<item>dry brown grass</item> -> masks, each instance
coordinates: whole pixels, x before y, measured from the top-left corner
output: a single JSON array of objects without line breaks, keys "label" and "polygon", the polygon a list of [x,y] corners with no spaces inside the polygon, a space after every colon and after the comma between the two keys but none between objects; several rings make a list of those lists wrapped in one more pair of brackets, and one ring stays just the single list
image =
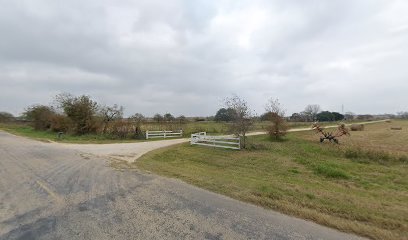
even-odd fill
[{"label": "dry brown grass", "polygon": [[[367,150],[378,151],[383,151],[395,155],[408,155],[408,121],[400,120],[392,120],[394,121],[373,124],[369,124],[365,125],[364,131],[359,131],[351,132],[351,135],[348,137],[344,137],[340,138],[340,148],[359,148]],[[310,132],[303,132],[299,134],[302,138],[310,140],[314,140],[318,141],[319,139],[317,135],[310,134]],[[402,130],[398,131],[393,130],[392,131],[390,127],[395,125],[402,126]]]},{"label": "dry brown grass", "polygon": [[[319,137],[310,131],[305,132],[289,133],[285,141],[271,141],[268,136],[255,136],[249,138],[250,149],[241,151],[232,151],[194,146],[184,144],[154,151],[139,159],[136,164],[143,169],[167,176],[181,179],[191,184],[241,200],[277,210],[284,213],[311,220],[344,231],[380,240],[408,239],[408,163],[400,156],[408,156],[408,131],[390,131],[390,123],[366,124],[365,131],[351,133],[351,137],[342,137],[339,144],[327,143],[319,144]],[[398,121],[397,123],[407,130],[408,122]]]}]

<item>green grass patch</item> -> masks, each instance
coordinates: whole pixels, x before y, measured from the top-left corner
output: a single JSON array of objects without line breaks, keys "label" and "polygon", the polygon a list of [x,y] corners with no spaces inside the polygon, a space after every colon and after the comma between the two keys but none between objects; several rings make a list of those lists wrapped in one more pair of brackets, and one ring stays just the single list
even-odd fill
[{"label": "green grass patch", "polygon": [[286,140],[281,142],[271,141],[267,135],[249,137],[248,142],[248,150],[236,151],[184,144],[162,149],[149,153],[137,161],[136,165],[140,168],[162,175],[181,179],[191,184],[244,201],[252,203],[288,214],[308,219],[343,231],[355,233],[375,239],[402,239],[408,231],[408,170],[406,162],[396,161],[391,164],[380,164],[378,159],[385,156],[375,154],[371,155],[370,165],[345,156],[345,148],[352,147],[326,143],[320,144],[316,135],[309,133],[314,140],[304,139],[305,133],[292,133],[287,135]]},{"label": "green grass patch", "polygon": [[349,179],[350,177],[343,171],[339,169],[334,168],[334,167],[321,163],[322,164],[318,164],[315,169],[315,173],[329,178],[342,179]]}]

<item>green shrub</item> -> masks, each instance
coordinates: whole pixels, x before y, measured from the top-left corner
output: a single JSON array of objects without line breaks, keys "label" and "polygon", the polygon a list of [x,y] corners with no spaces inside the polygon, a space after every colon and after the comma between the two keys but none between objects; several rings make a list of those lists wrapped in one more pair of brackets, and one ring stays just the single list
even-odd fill
[{"label": "green shrub", "polygon": [[51,119],[56,115],[55,110],[51,107],[43,105],[35,105],[27,108],[23,114],[24,118],[27,120],[31,121],[32,125],[35,130],[46,130],[50,129],[51,125]]}]

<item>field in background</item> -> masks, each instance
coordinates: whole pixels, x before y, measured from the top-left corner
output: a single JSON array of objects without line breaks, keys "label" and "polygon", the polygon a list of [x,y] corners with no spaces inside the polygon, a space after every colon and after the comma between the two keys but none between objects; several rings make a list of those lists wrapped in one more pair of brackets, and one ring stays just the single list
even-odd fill
[{"label": "field in background", "polygon": [[[320,144],[317,135],[309,131],[289,134],[285,140],[280,142],[272,141],[266,135],[249,137],[249,150],[236,151],[183,144],[151,152],[140,159],[134,166],[166,176],[178,178],[197,186],[241,200],[310,220],[345,231],[355,233],[375,239],[407,239],[408,221],[408,121],[394,121],[390,123],[367,124],[364,132],[352,132],[350,137],[340,139],[340,145],[326,143]],[[403,131],[391,131],[390,126],[401,126]]]},{"label": "field in background", "polygon": [[[114,143],[137,142],[144,141],[146,140],[130,139],[119,139],[113,136],[105,134],[88,134],[79,136],[77,135],[64,134],[60,140],[57,136],[57,133],[52,131],[39,131],[35,130],[27,123],[0,123],[0,129],[11,133],[17,135],[28,137],[39,140],[46,141],[53,141],[69,143]],[[143,131],[150,130],[178,130],[183,129],[184,137],[188,137],[193,133],[202,132],[206,132],[212,135],[230,134],[230,124],[225,122],[203,121],[195,122],[179,123],[175,122],[171,123],[162,123],[152,122],[144,123],[141,127]],[[266,131],[271,122],[258,122],[260,121],[254,123],[251,131]],[[301,128],[310,127],[312,123],[304,122],[289,122],[288,124],[290,128]],[[332,125],[338,122],[326,122],[321,125]]]}]

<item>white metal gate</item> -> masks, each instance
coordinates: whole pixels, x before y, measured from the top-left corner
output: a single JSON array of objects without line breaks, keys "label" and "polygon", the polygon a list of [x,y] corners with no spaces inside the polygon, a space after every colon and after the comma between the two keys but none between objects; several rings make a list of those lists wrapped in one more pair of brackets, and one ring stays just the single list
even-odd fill
[{"label": "white metal gate", "polygon": [[240,150],[241,148],[241,142],[239,137],[221,136],[208,136],[206,132],[198,132],[200,133],[191,134],[191,142],[190,140],[191,145],[199,145],[215,147]]},{"label": "white metal gate", "polygon": [[148,131],[150,130],[146,131],[146,139],[157,138],[168,138],[177,137],[181,137],[183,136],[183,132],[182,130],[176,131]]}]

